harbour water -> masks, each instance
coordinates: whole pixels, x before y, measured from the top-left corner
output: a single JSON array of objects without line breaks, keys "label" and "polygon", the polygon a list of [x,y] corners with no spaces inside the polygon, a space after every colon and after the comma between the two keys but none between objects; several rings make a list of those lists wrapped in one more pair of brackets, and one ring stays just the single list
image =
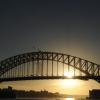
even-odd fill
[{"label": "harbour water", "polygon": [[21,99],[23,98],[19,99],[21,98],[15,100],[87,100],[84,98],[25,98]]},{"label": "harbour water", "polygon": [[7,99],[1,98],[0,99],[1,100],[100,100],[100,99],[92,99],[80,98],[7,98],[9,99],[5,98]]}]

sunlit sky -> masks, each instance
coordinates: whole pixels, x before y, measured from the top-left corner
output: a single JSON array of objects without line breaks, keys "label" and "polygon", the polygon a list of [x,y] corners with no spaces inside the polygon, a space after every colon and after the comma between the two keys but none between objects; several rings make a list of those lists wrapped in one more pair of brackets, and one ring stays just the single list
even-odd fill
[{"label": "sunlit sky", "polygon": [[43,80],[25,81],[17,82],[19,81],[15,82],[7,82],[0,84],[1,87],[7,87],[9,84],[9,86],[13,86],[14,90],[15,89],[21,90],[19,89],[26,90],[34,90],[38,91],[40,90],[44,90],[44,89],[49,91],[52,92],[57,92],[65,94],[74,94],[79,95],[79,94],[83,95],[87,95],[89,94],[89,90],[94,89],[100,89],[100,84],[95,81],[91,80],[87,81],[77,80],[68,79],[70,80]]},{"label": "sunlit sky", "polygon": [[[0,60],[19,54],[21,54],[27,52],[36,51],[38,48],[45,51],[51,51],[60,52],[73,55],[94,62],[98,64],[100,64],[100,1],[98,0],[35,0],[32,1],[28,0],[11,0],[3,1],[4,0],[0,1]],[[68,84],[71,83],[65,80],[43,80],[41,81],[24,81],[18,82],[0,83],[0,87],[8,87],[6,86],[11,85],[15,88],[20,89],[24,89],[28,90],[31,89],[38,90],[45,89],[49,91],[58,92],[69,94],[87,94],[90,89],[96,88],[100,88],[100,84],[92,80],[88,81],[76,80],[76,82],[72,82],[75,84]]]}]

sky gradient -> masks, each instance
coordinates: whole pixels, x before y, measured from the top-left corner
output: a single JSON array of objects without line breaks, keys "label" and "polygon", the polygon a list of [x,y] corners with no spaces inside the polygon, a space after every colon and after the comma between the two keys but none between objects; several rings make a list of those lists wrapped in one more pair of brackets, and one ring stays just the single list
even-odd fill
[{"label": "sky gradient", "polygon": [[[98,0],[8,0],[3,0],[1,1],[0,2],[0,60],[10,57],[15,55],[38,50],[38,49],[46,51],[53,51],[60,52],[72,55],[83,58],[96,63],[100,65],[100,1]],[[100,86],[95,83],[91,81],[88,85],[90,84],[99,88]],[[84,90],[87,91],[88,89]],[[83,94],[86,93],[85,91]]]}]

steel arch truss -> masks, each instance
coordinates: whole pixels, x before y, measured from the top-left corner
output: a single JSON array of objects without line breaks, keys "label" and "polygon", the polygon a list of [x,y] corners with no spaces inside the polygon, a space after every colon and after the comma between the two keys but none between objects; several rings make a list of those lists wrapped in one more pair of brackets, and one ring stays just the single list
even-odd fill
[{"label": "steel arch truss", "polygon": [[[83,59],[78,57],[72,56],[71,55],[63,54],[63,53],[56,53],[56,52],[43,52],[43,51],[39,51],[39,52],[24,53],[24,54],[17,55],[10,58],[6,59],[0,62],[0,79],[1,81],[9,81],[9,80],[22,80],[23,78],[24,80],[26,79],[27,81],[28,79],[64,79],[64,78],[68,78],[66,76],[64,76],[64,72],[65,72],[65,66],[67,65],[67,70],[70,71],[70,68],[73,68],[73,72],[74,73],[72,78],[78,78],[78,79],[93,79],[99,82],[100,82],[100,65],[97,64]],[[31,66],[32,66],[32,69],[31,70],[34,70],[34,62],[37,62],[37,70],[36,70],[36,75],[34,75],[34,73],[33,73],[33,75],[29,75],[29,70],[28,67],[27,67],[27,69],[24,68],[25,64],[27,64],[27,66],[29,66],[31,61]],[[16,70],[13,70],[13,72],[10,72],[10,70],[14,69],[14,68],[20,67],[20,66],[23,66],[21,70],[19,69],[19,73],[17,72],[17,74],[22,73],[22,76],[21,77],[18,77],[18,76],[14,75],[14,73],[16,73]],[[58,66],[59,62],[63,64],[62,68],[63,74],[59,76]],[[49,73],[49,63],[48,62],[51,61],[51,66],[52,66],[51,72],[52,74],[50,75],[48,74]],[[80,75],[76,75],[75,71],[77,70],[80,71],[81,73],[84,73],[84,75],[80,74]],[[56,64],[56,73],[58,74],[54,75],[55,71],[53,70],[55,66],[54,66],[54,62],[56,62],[57,64]],[[46,62],[46,74],[44,75],[43,70],[44,70],[44,64]],[[39,64],[41,60],[41,69],[40,70],[41,70],[41,74],[38,74],[39,73]],[[24,70],[27,70],[27,76],[25,76],[25,73]],[[12,77],[11,77],[9,79],[8,74],[11,74],[12,75]],[[6,72],[7,74],[5,75]],[[9,73],[7,73],[8,71]],[[46,61],[44,62],[44,61]],[[33,71],[34,72],[34,71]],[[5,76],[4,76],[5,75]],[[14,76],[13,76],[14,75]]]}]

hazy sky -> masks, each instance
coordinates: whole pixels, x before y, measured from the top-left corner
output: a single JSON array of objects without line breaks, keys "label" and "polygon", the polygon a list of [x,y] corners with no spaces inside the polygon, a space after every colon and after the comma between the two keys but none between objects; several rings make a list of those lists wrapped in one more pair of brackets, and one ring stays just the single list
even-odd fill
[{"label": "hazy sky", "polygon": [[[11,56],[22,53],[27,52],[33,51],[37,48],[42,49],[40,50],[53,51],[62,52],[80,57],[97,63],[100,64],[100,1],[98,0],[4,0],[0,1],[0,60],[4,59]],[[93,85],[93,82],[91,82],[91,85]],[[100,87],[100,85],[97,86]]]}]

